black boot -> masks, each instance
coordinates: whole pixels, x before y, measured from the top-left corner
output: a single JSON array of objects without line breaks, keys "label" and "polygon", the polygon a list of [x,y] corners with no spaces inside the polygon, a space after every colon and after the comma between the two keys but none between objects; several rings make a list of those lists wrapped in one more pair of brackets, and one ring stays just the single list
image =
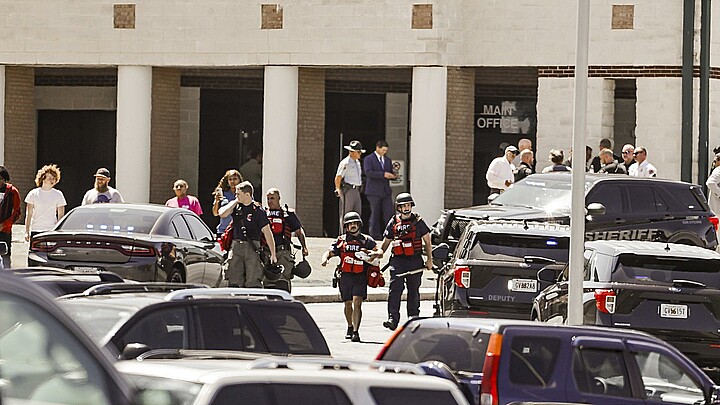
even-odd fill
[{"label": "black boot", "polygon": [[360,339],[359,332],[357,331],[355,331],[352,335],[351,341],[354,342],[358,342],[362,341]]},{"label": "black boot", "polygon": [[398,324],[399,323],[392,318],[387,319],[389,320],[383,322],[383,326],[393,331],[397,328]]},{"label": "black boot", "polygon": [[353,328],[352,326],[348,326],[345,337],[347,339],[351,339],[353,336]]}]

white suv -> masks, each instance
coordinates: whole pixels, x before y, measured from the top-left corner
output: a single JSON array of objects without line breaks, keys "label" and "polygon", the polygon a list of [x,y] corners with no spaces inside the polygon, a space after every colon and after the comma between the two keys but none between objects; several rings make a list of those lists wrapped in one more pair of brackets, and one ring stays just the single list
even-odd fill
[{"label": "white suv", "polygon": [[145,403],[183,405],[216,405],[237,404],[240,397],[243,403],[259,405],[276,405],[290,403],[297,405],[413,405],[424,403],[455,405],[468,405],[466,399],[456,384],[442,378],[426,375],[408,374],[409,370],[398,364],[386,366],[321,358],[286,358],[267,356],[254,361],[195,359],[156,360],[152,359],[121,361],[115,366],[140,388]]}]

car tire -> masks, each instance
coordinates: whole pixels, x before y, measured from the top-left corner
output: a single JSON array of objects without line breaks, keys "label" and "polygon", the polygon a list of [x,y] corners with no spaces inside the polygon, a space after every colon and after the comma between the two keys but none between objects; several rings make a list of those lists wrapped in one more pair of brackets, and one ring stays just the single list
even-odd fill
[{"label": "car tire", "polygon": [[183,272],[181,269],[177,267],[173,267],[167,276],[167,282],[176,283],[185,283],[185,277]]}]

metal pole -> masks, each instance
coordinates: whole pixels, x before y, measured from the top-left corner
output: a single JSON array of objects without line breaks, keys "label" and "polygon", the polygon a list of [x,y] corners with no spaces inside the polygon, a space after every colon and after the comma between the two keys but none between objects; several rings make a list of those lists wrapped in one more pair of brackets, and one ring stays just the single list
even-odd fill
[{"label": "metal pole", "polygon": [[701,0],[700,62],[699,119],[698,164],[698,184],[704,186],[708,176],[709,134],[709,82],[710,60],[711,8],[711,0]]},{"label": "metal pole", "polygon": [[569,275],[567,321],[569,325],[581,325],[583,321],[583,286],[585,211],[585,198],[584,185],[585,181],[586,127],[588,70],[589,22],[589,0],[578,0],[578,8],[576,50],[574,112],[573,139],[572,143],[573,147],[572,156],[573,165],[572,176],[570,253],[569,251]]},{"label": "metal pole", "polygon": [[688,182],[692,182],[693,138],[693,96],[694,30],[695,0],[684,0],[683,5],[683,33],[682,78],[682,121],[681,144],[681,180]]}]

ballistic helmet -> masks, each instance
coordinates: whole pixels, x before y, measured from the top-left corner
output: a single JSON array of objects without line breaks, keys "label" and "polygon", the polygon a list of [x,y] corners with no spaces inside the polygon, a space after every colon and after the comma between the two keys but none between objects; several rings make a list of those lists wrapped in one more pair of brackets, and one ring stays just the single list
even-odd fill
[{"label": "ballistic helmet", "polygon": [[352,211],[345,214],[343,220],[343,226],[346,226],[351,223],[355,222],[359,222],[359,225],[362,226],[363,222],[361,216],[356,212]]},{"label": "ballistic helmet", "polygon": [[410,206],[415,206],[415,204],[413,198],[410,193],[401,193],[397,195],[395,202],[396,207],[399,205],[409,203],[412,205]]},{"label": "ballistic helmet", "polygon": [[265,267],[264,272],[265,278],[271,281],[274,281],[279,279],[284,270],[284,269],[283,265],[275,264],[270,264]]},{"label": "ballistic helmet", "polygon": [[295,264],[292,270],[292,274],[303,279],[308,277],[311,273],[312,269],[308,261],[304,259],[303,260]]}]

